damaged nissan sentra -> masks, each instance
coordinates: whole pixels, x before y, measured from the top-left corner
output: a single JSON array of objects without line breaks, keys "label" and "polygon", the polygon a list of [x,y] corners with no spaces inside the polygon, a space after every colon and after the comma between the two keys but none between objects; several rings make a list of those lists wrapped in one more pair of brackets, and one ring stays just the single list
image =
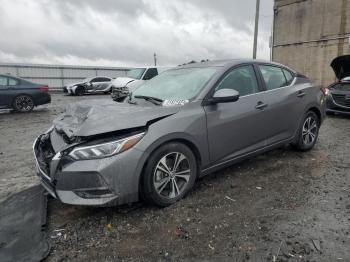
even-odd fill
[{"label": "damaged nissan sentra", "polygon": [[183,198],[193,186],[197,178],[225,167],[242,160],[267,151],[285,144],[292,144],[301,151],[311,150],[316,143],[319,129],[325,114],[325,94],[307,78],[280,64],[254,60],[230,60],[208,62],[183,66],[167,71],[141,86],[123,103],[118,103],[108,100],[101,100],[88,104],[80,103],[68,107],[63,115],[54,120],[53,127],[36,139],[33,148],[41,183],[52,196],[67,204],[100,206],[124,204],[137,201],[142,198],[158,206],[168,206]]}]

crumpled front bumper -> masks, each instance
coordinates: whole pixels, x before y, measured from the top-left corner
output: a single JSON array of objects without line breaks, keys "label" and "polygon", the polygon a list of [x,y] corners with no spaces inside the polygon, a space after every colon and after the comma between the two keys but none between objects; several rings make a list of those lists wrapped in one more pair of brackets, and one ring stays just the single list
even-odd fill
[{"label": "crumpled front bumper", "polygon": [[40,178],[42,186],[47,190],[50,195],[64,203],[75,205],[100,206],[113,205],[118,202],[118,195],[113,188],[110,187],[100,172],[104,172],[105,168],[97,163],[92,161],[73,161],[70,165],[63,162],[67,162],[59,151],[49,161],[44,159],[40,148],[42,135],[36,139],[33,145],[33,150],[36,162],[37,170],[37,174]]}]

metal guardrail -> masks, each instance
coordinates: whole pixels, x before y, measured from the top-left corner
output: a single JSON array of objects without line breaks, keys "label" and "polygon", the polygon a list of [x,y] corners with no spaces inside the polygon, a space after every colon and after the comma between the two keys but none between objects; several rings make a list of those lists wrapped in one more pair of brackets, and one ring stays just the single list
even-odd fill
[{"label": "metal guardrail", "polygon": [[54,65],[36,64],[28,64],[6,63],[0,63],[0,74],[7,74],[15,76],[29,80],[35,82],[39,84],[45,84],[49,86],[50,90],[55,90],[62,89],[62,87],[71,82],[75,82],[83,79],[87,77],[99,76],[106,76],[114,78],[120,76],[125,76],[127,71],[131,68],[125,67],[87,66]]}]

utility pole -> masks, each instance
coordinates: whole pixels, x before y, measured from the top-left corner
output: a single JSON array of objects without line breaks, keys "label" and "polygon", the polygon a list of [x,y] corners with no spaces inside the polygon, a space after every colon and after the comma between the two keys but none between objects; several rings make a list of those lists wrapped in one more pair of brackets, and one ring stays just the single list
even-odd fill
[{"label": "utility pole", "polygon": [[259,22],[260,4],[260,0],[256,0],[256,6],[255,23],[254,38],[253,55],[253,59],[256,59],[257,55],[257,46],[258,38]]},{"label": "utility pole", "polygon": [[154,66],[157,66],[157,56],[155,52],[154,55]]}]

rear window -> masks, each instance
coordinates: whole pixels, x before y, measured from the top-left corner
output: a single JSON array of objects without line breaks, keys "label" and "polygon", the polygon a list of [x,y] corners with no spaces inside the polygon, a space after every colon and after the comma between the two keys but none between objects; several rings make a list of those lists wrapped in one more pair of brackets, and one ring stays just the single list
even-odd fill
[{"label": "rear window", "polygon": [[18,85],[18,80],[11,78],[9,78],[9,86],[14,86]]}]

